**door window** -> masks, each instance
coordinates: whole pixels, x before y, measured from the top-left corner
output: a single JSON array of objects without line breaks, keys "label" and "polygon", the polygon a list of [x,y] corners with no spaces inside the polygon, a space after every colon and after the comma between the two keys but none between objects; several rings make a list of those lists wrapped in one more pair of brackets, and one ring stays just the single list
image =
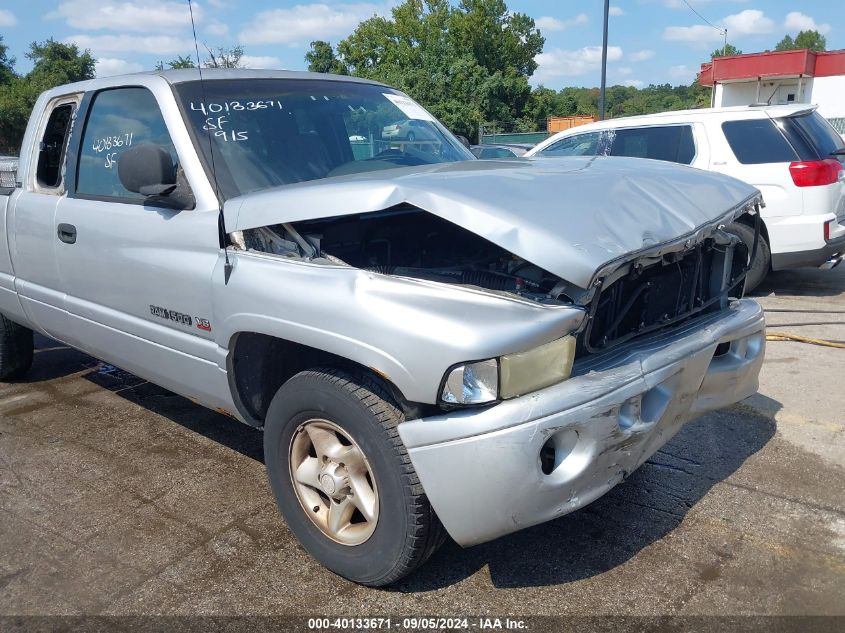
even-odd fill
[{"label": "door window", "polygon": [[36,170],[36,181],[39,188],[60,189],[63,183],[63,169],[65,155],[75,104],[71,103],[64,103],[53,108],[46,125],[41,139]]},{"label": "door window", "polygon": [[176,165],[178,158],[157,102],[151,92],[145,88],[131,87],[105,90],[95,96],[88,115],[81,146],[78,166],[76,193],[85,197],[103,198],[126,202],[142,203],[147,197],[142,194],[128,191],[121,184],[118,173],[118,164],[122,153],[141,143],[150,143],[166,148]]},{"label": "door window", "polygon": [[590,132],[566,137],[552,144],[537,154],[540,156],[548,157],[563,156],[593,156],[597,154],[600,138],[600,132]]},{"label": "door window", "polygon": [[730,121],[722,122],[722,129],[734,155],[741,164],[759,164],[781,162],[790,162],[798,159],[794,150],[772,120],[767,118]]},{"label": "door window", "polygon": [[608,133],[612,140],[610,144],[610,155],[645,158],[674,162],[684,164],[690,164],[695,157],[695,149],[691,126],[687,125],[673,125],[671,126],[655,126],[613,130]]}]

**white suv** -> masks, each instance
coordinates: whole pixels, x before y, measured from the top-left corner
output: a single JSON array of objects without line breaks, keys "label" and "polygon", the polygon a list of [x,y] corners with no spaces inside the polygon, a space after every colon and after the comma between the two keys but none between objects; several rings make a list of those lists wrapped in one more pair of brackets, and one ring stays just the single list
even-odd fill
[{"label": "white suv", "polygon": [[[810,106],[803,104],[720,108],[678,111],[622,118],[584,125],[556,134],[529,151],[526,156],[618,155],[670,161],[731,175],[757,187],[762,193],[767,206],[762,212],[761,238],[747,282],[746,290],[755,288],[769,271],[802,266],[832,267],[841,262],[845,248],[845,144],[833,127]],[[754,235],[754,219],[744,218],[730,229],[750,246]]]}]

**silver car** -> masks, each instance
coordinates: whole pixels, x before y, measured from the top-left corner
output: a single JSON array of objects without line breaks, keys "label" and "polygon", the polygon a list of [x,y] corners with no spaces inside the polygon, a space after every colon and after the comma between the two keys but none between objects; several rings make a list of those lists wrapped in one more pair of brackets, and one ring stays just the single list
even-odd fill
[{"label": "silver car", "polygon": [[[313,556],[340,575],[371,586],[393,583],[424,563],[448,535],[465,547],[570,513],[602,495],[635,470],[691,419],[755,393],[764,351],[764,320],[759,305],[741,297],[749,252],[722,228],[745,214],[756,218],[761,196],[756,189],[731,178],[667,163],[603,157],[478,162],[439,122],[410,98],[384,85],[347,77],[268,71],[207,71],[183,70],[112,77],[56,88],[41,96],[31,116],[17,170],[0,193],[0,379],[21,378],[32,363],[32,331],[53,337],[264,431],[265,462],[274,496],[289,527]],[[437,142],[428,144],[350,143],[351,134],[377,139],[382,129],[410,119],[423,122]]]}]

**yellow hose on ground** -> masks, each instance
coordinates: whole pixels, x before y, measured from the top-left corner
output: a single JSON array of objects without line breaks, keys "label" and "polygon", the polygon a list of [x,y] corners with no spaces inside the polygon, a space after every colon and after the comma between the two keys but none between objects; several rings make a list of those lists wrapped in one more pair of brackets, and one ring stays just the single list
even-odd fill
[{"label": "yellow hose on ground", "polygon": [[804,343],[841,349],[845,349],[845,343],[841,343],[822,339],[818,339],[780,332],[768,332],[766,335],[766,341],[788,341]]}]

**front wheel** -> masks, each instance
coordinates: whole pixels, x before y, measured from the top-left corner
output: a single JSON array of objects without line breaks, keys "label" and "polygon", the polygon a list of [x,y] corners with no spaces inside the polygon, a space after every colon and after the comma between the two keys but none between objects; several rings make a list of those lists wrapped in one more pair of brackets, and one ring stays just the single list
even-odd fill
[{"label": "front wheel", "polygon": [[[771,254],[770,247],[761,232],[759,237],[757,250],[755,256],[754,261],[750,262],[750,268],[747,274],[745,284],[745,292],[748,293],[754,290],[763,280],[769,272],[771,264]],[[739,238],[747,248],[750,257],[753,247],[755,229],[741,223],[735,223],[728,226],[726,230]]]},{"label": "front wheel", "polygon": [[327,568],[353,581],[370,586],[383,586],[397,581],[424,563],[443,541],[444,532],[425,495],[396,428],[404,417],[387,392],[372,377],[326,368],[300,372],[281,387],[269,406],[264,433],[265,461],[272,490],[284,519],[307,551]]}]

